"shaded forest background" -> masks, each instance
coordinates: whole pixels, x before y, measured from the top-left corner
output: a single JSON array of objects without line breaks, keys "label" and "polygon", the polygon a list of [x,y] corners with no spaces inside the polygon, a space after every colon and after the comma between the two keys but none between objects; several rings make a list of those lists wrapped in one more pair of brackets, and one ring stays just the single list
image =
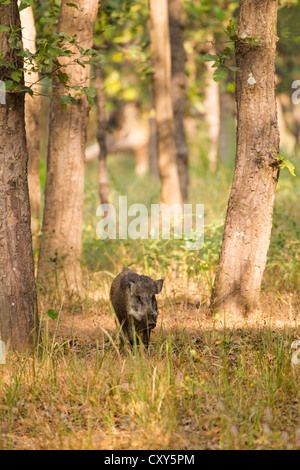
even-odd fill
[{"label": "shaded forest background", "polygon": [[[185,125],[189,150],[189,202],[205,204],[206,241],[196,264],[193,253],[186,253],[190,271],[194,276],[206,274],[211,284],[219,253],[224,222],[234,167],[235,150],[234,81],[233,74],[224,81],[212,81],[211,63],[203,62],[202,57],[213,47],[209,41],[220,42],[214,47],[222,48],[227,39],[224,31],[231,16],[237,14],[236,2],[217,2],[202,2],[199,6],[185,1],[184,44],[186,55],[187,91],[188,98],[185,111]],[[110,202],[118,206],[118,195],[128,195],[128,205],[138,201],[150,208],[151,204],[159,201],[160,187],[156,158],[154,111],[148,25],[148,10],[143,2],[126,2],[126,9],[122,8],[123,2],[102,2],[103,20],[103,34],[96,30],[95,42],[102,45],[101,57],[108,122],[108,174]],[[292,161],[296,168],[296,177],[292,177],[286,169],[282,171],[276,196],[273,231],[266,272],[264,278],[264,288],[280,297],[283,292],[298,292],[299,268],[299,213],[298,208],[299,186],[299,153],[300,107],[291,103],[291,83],[300,76],[300,68],[297,58],[300,51],[298,32],[300,21],[300,5],[280,7],[278,14],[278,52],[276,64],[279,121],[281,134],[281,154]],[[83,237],[83,263],[90,272],[104,271],[115,272],[116,266],[126,265],[143,266],[145,253],[147,257],[156,259],[163,273],[167,274],[170,266],[178,255],[178,242],[172,241],[159,243],[110,240],[100,242],[97,238],[95,228],[100,219],[96,217],[96,210],[99,204],[98,187],[98,149],[95,136],[97,132],[97,107],[93,105],[90,112],[86,168]],[[49,99],[43,98],[40,119],[41,130],[40,177],[43,192],[45,188]],[[46,28],[54,27],[41,6],[36,11],[38,34],[42,35]],[[42,89],[47,93],[47,83]],[[93,68],[92,77],[96,74]]]}]

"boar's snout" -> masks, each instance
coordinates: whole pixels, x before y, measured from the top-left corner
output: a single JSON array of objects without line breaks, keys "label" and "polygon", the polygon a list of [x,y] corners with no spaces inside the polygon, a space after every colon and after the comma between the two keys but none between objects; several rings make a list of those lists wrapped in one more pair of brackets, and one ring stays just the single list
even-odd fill
[{"label": "boar's snout", "polygon": [[153,329],[156,327],[157,317],[157,312],[153,312],[153,311],[147,314],[144,321],[145,325],[146,328]]}]

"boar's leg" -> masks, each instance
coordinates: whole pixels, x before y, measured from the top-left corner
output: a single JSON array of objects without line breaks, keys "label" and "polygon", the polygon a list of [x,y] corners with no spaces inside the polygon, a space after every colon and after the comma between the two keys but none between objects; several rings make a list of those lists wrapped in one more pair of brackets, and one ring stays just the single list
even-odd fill
[{"label": "boar's leg", "polygon": [[126,334],[131,345],[132,347],[134,344],[136,340],[136,344],[139,344],[139,339],[136,333],[134,323],[133,321],[126,321],[124,324],[123,329],[125,334]]},{"label": "boar's leg", "polygon": [[143,331],[138,332],[138,334],[142,342],[147,349],[149,346],[150,339],[151,333],[151,329],[149,328],[145,329],[141,330]]}]

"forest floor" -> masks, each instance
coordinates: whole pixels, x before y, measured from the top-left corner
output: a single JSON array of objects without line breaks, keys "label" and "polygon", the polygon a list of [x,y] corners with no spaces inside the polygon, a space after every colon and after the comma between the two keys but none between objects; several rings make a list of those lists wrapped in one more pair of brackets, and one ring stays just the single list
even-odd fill
[{"label": "forest floor", "polygon": [[[94,289],[93,297],[82,302],[66,301],[59,309],[59,317],[53,320],[46,316],[42,321],[43,352],[38,356],[9,354],[6,366],[0,366],[1,401],[0,408],[1,425],[0,434],[0,448],[9,449],[288,449],[300,449],[300,365],[292,365],[291,343],[300,337],[294,299],[290,294],[274,303],[274,296],[262,295],[262,310],[248,319],[209,318],[197,284],[189,283],[188,293],[183,281],[167,280],[159,300],[159,320],[148,351],[141,347],[134,351],[119,348],[113,314],[108,298],[110,278],[102,273],[101,288]],[[40,305],[45,312],[49,305]]]},{"label": "forest floor", "polygon": [[[238,319],[207,316],[209,300],[220,249],[227,203],[232,177],[232,170],[224,169],[212,176],[202,163],[208,150],[197,145],[191,155],[190,202],[205,204],[205,242],[199,253],[185,250],[181,243],[151,241],[139,242],[113,240],[99,241],[96,236],[98,195],[97,190],[97,161],[87,165],[83,233],[83,266],[86,273],[84,299],[69,297],[63,301],[56,289],[45,296],[39,294],[39,312],[42,317],[42,346],[40,355],[8,353],[6,365],[0,365],[0,449],[293,449],[300,449],[300,365],[292,364],[292,354],[297,355],[297,350],[291,350],[292,343],[300,338],[298,319],[300,308],[300,217],[299,208],[300,178],[283,171],[277,189],[272,237],[262,289],[261,310],[247,319]],[[109,299],[109,287],[113,278],[125,266],[156,279],[165,278],[162,293],[157,296],[160,315],[148,352],[141,348],[135,351],[119,348],[113,312]],[[133,158],[114,156],[108,160],[111,200],[117,206],[118,195],[128,195],[128,206],[136,201],[149,205],[159,200],[159,185],[155,179],[133,177],[134,167]],[[49,318],[52,311],[59,316],[55,319]],[[44,185],[44,167],[41,180]]]}]

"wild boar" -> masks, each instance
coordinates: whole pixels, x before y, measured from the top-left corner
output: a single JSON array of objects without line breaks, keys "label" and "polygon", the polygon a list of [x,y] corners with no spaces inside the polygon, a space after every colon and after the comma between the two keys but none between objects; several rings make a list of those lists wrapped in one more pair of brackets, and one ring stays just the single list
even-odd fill
[{"label": "wild boar", "polygon": [[156,327],[158,312],[157,304],[155,295],[161,292],[164,280],[162,279],[155,281],[149,277],[144,275],[140,275],[127,268],[126,268],[113,280],[110,291],[110,298],[114,309],[122,330],[128,338],[131,345],[133,345],[135,340],[134,338],[136,332],[136,341],[138,345],[140,339],[146,347],[148,347],[152,329]]}]

